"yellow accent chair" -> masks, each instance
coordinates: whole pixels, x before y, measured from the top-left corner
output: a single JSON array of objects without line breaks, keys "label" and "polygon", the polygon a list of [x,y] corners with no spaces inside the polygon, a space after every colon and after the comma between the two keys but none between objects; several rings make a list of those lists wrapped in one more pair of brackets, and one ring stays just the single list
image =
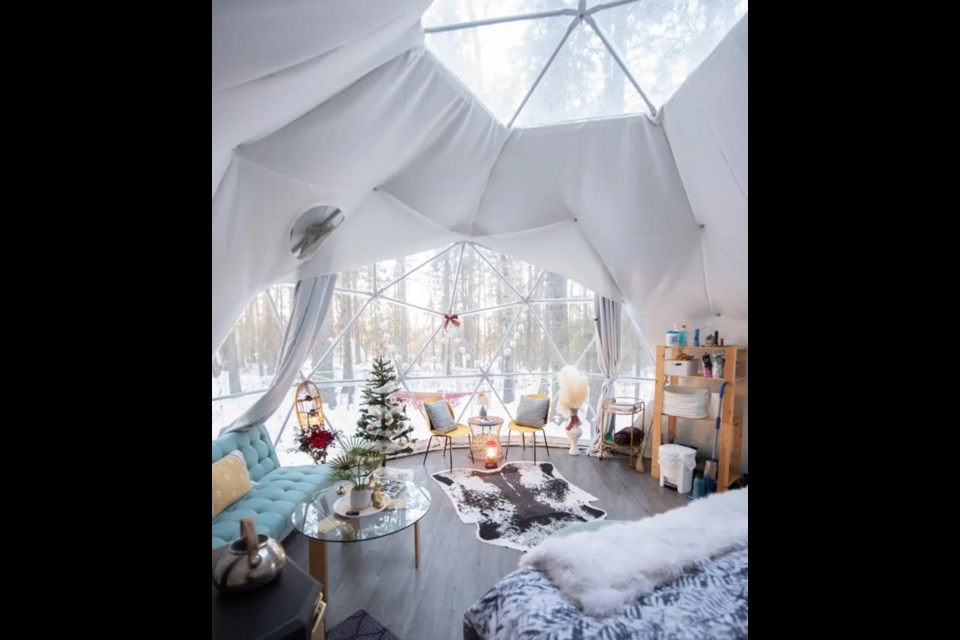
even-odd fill
[{"label": "yellow accent chair", "polygon": [[525,452],[525,434],[529,433],[533,434],[534,448],[534,462],[536,462],[536,433],[540,432],[543,436],[545,446],[549,456],[549,448],[544,430],[548,422],[551,414],[552,404],[550,401],[550,396],[542,394],[525,394],[532,399],[548,399],[547,412],[544,418],[544,423],[538,427],[519,425],[512,419],[508,425],[508,432],[507,445],[504,457],[505,461],[509,455],[510,443],[509,431],[515,431],[521,433],[523,441],[523,448]]},{"label": "yellow accent chair", "polygon": [[[472,429],[467,424],[457,423],[454,429],[446,432],[434,430],[429,413],[425,407],[423,413],[426,419],[427,425],[431,435],[425,450],[423,464],[425,466],[427,455],[429,453],[433,438],[435,437],[444,439],[443,452],[443,456],[445,456],[448,445],[451,453],[450,462],[450,469],[452,473],[452,460],[453,456],[452,449],[452,438],[457,437],[468,436],[468,449],[470,453],[472,463],[474,459],[471,445],[473,437]],[[441,400],[445,402],[452,418],[455,420],[454,412],[449,403],[439,396],[424,399],[424,405]]]}]

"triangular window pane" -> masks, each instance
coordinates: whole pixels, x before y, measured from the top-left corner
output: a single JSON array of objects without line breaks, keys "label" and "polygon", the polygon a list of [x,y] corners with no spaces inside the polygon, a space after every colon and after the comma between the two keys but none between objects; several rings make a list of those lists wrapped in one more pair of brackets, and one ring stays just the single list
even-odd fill
[{"label": "triangular window pane", "polygon": [[572,18],[565,17],[517,21],[472,28],[426,34],[425,41],[429,50],[460,79],[503,124],[507,124],[562,37]]},{"label": "triangular window pane", "polygon": [[[406,275],[383,290],[383,296],[407,302],[413,305],[446,314],[451,299],[462,245],[456,245],[450,250],[433,252],[435,258],[424,264],[430,255],[418,254],[403,261],[403,270]],[[400,277],[395,264],[386,264],[393,261],[378,262],[377,272],[381,287]]]},{"label": "triangular window pane", "polygon": [[594,292],[580,284],[559,274],[546,271],[530,295],[530,300],[575,299],[584,299],[593,300]]},{"label": "triangular window pane", "polygon": [[542,270],[541,268],[523,261],[512,258],[504,254],[498,253],[479,245],[473,244],[474,248],[492,264],[523,296],[527,295]]},{"label": "triangular window pane", "polygon": [[533,126],[564,121],[621,115],[643,109],[642,100],[599,37],[585,22],[576,26],[516,120],[514,126]]},{"label": "triangular window pane", "polygon": [[747,0],[712,0],[704,3],[687,0],[658,0],[631,3],[599,11],[593,17],[598,27],[620,56],[641,88],[656,107],[662,106],[695,68],[711,53],[719,42],[747,11]]},{"label": "triangular window pane", "polygon": [[577,6],[577,0],[434,0],[422,17],[422,24],[426,28],[456,24],[491,18],[497,18],[569,8],[574,10]]},{"label": "triangular window pane", "polygon": [[[621,335],[619,376],[627,376],[654,379],[655,375],[655,362],[647,347],[641,339],[632,320],[624,308],[621,315]],[[692,344],[692,336],[689,343]]]},{"label": "triangular window pane", "polygon": [[[333,348],[335,342],[340,336],[345,325],[361,307],[367,298],[356,294],[351,294],[340,291],[335,291],[330,309],[326,315],[307,356],[301,367],[301,375],[305,378],[312,375],[315,381],[340,379],[339,372],[334,370],[331,365],[331,355],[326,353]],[[345,272],[339,276],[341,280],[349,281],[356,272]],[[293,382],[297,384],[301,381],[297,379]]]},{"label": "triangular window pane", "polygon": [[[280,355],[280,348],[292,308],[293,288],[288,286],[278,286],[258,294],[245,309],[213,359],[213,397],[239,394],[268,388],[273,378]],[[271,296],[281,316],[282,326],[271,306]]]},{"label": "triangular window pane", "polygon": [[460,271],[460,276],[456,292],[453,309],[455,313],[460,313],[495,307],[520,302],[520,298],[517,294],[499,274],[471,246],[467,245],[463,255]]},{"label": "triangular window pane", "polygon": [[[557,372],[566,364],[574,364],[594,337],[593,303],[539,303],[530,305],[535,315],[531,314],[534,331],[541,331],[539,320],[553,341],[544,340],[545,352],[549,358],[549,371]],[[558,357],[562,355],[563,361]]]}]

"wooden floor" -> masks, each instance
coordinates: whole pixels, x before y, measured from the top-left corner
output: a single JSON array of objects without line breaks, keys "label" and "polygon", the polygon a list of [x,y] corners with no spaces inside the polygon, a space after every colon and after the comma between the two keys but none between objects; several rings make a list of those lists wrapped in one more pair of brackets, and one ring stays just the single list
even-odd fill
[{"label": "wooden floor", "polygon": [[[423,455],[389,461],[388,466],[417,470],[416,479],[429,490],[432,500],[431,509],[421,521],[421,559],[419,571],[414,569],[414,527],[383,538],[360,542],[328,544],[329,601],[326,615],[327,630],[359,609],[364,609],[404,640],[457,640],[461,638],[464,611],[501,578],[517,568],[521,552],[484,543],[476,539],[476,525],[461,522],[452,503],[428,473],[449,469],[449,461],[436,450],[428,455],[426,467],[422,467]],[[609,519],[639,519],[687,504],[689,500],[674,489],[660,486],[649,474],[649,460],[645,461],[646,473],[640,474],[629,467],[623,457],[599,459],[585,456],[569,456],[566,450],[551,448],[550,456],[545,456],[542,448],[538,448],[537,461],[552,461],[562,476],[577,486],[599,498],[593,505],[606,511]],[[304,568],[308,567],[306,538],[295,532],[283,542],[289,558]],[[482,468],[481,464],[471,464],[467,449],[454,449],[454,467]],[[532,460],[532,451],[511,447],[509,461]]]}]

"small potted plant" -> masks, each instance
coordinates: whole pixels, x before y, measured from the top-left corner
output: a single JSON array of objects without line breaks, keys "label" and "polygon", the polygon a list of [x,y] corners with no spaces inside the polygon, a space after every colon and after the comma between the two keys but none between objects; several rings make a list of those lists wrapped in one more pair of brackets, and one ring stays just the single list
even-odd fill
[{"label": "small potted plant", "polygon": [[481,390],[477,396],[477,403],[479,406],[479,417],[485,419],[487,416],[487,406],[489,402],[488,395],[486,390]]},{"label": "small potted plant", "polygon": [[380,467],[384,457],[378,450],[378,445],[356,437],[346,438],[337,437],[337,442],[340,453],[328,463],[333,470],[332,476],[335,480],[348,481],[353,485],[350,500],[351,508],[355,510],[365,509],[370,506],[372,492],[370,485],[375,481],[374,471]]}]

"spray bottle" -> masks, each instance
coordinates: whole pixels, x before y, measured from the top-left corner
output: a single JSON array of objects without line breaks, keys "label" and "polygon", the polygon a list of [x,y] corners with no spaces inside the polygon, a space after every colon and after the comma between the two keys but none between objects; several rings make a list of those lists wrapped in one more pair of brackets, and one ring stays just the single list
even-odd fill
[{"label": "spray bottle", "polygon": [[687,331],[685,321],[682,321],[680,325],[679,336],[679,346],[683,347],[687,346]]}]

